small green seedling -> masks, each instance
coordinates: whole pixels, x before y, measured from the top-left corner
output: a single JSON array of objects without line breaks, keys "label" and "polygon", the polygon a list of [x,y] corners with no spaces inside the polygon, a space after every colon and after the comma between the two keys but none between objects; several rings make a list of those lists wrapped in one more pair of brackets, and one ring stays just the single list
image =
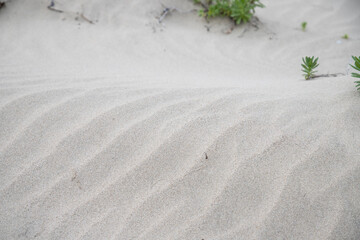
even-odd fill
[{"label": "small green seedling", "polygon": [[346,34],[342,36],[342,38],[348,40],[349,38],[348,34]]},{"label": "small green seedling", "polygon": [[[352,57],[354,61],[354,65],[349,64],[351,65],[350,66],[354,68],[354,69],[359,71],[360,73],[360,56],[358,57],[352,56]],[[357,90],[360,91],[360,81],[355,81]],[[360,78],[360,74],[358,73],[352,73],[352,77],[359,78]]]},{"label": "small green seedling", "polygon": [[302,22],[301,27],[302,27],[302,31],[306,31],[307,23],[308,22]]},{"label": "small green seedling", "polygon": [[314,77],[314,73],[318,72],[313,70],[320,65],[317,63],[319,58],[314,59],[314,56],[310,57],[308,57],[302,58],[303,64],[300,65],[304,68],[301,70],[305,73],[304,75],[306,80],[308,80]]}]

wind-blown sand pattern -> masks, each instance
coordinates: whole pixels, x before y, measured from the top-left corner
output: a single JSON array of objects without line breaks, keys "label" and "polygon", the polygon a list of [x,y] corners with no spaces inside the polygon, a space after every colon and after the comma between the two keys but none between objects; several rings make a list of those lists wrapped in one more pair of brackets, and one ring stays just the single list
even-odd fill
[{"label": "wind-blown sand pattern", "polygon": [[[307,1],[293,0],[263,1],[267,8],[257,10],[258,26],[243,25],[226,34],[232,26],[229,21],[216,19],[208,23],[191,11],[194,7],[191,1],[149,1],[143,0],[129,1],[54,1],[62,13],[47,10],[48,1],[20,1],[12,0],[0,12],[0,239],[197,239],[360,239],[360,95],[355,89],[348,65],[352,55],[360,56],[360,2],[356,0],[329,1],[325,0]],[[320,73],[340,73],[344,75],[305,81],[300,75],[300,58],[307,55],[320,56]],[[161,4],[178,9],[164,18],[162,25],[156,21],[163,8]],[[302,32],[299,25],[303,20],[308,22],[307,32]],[[346,33],[351,37],[348,41],[340,38]],[[81,18],[80,14],[91,20],[93,25]]]}]

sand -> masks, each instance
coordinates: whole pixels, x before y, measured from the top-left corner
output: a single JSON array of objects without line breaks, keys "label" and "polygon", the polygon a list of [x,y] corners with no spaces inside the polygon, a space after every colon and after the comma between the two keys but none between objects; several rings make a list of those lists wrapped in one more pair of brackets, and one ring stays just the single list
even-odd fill
[{"label": "sand", "polygon": [[[49,1],[41,0],[27,1],[11,0],[0,12],[0,239],[169,239],[173,240],[280,239],[360,239],[360,93],[356,91],[349,64],[353,55],[360,56],[360,4],[359,0],[317,1],[290,0],[263,1],[267,8],[256,10],[257,21],[231,29],[232,23],[227,20],[215,19],[209,22],[197,16],[190,0],[137,0],[117,1],[55,0],[55,7],[65,12],[60,13],[47,9]],[[338,77],[326,77],[305,81],[300,70],[301,57],[314,55],[320,58],[319,74],[340,73]],[[159,23],[158,18],[165,7],[176,8]],[[300,31],[303,20],[308,23],[306,32]],[[347,33],[351,39],[341,39]]]}]

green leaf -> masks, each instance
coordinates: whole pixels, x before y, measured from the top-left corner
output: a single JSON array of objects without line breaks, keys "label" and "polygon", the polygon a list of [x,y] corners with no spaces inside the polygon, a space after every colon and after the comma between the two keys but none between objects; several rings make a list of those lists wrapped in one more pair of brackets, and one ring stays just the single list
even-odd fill
[{"label": "green leaf", "polygon": [[358,67],[350,64],[350,66],[359,71],[360,71],[360,66]]},{"label": "green leaf", "polygon": [[359,78],[360,78],[360,74],[356,73],[352,73],[352,77]]}]

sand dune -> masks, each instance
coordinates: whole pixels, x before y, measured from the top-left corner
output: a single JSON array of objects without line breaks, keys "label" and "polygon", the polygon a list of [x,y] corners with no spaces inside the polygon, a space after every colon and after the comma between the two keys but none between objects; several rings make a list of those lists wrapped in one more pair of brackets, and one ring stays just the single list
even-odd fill
[{"label": "sand dune", "polygon": [[[229,21],[216,19],[208,23],[191,11],[194,7],[191,1],[89,1],[55,1],[62,14],[47,10],[47,1],[12,1],[0,11],[0,96],[0,239],[267,239],[359,239],[360,213],[360,124],[360,95],[355,89],[348,65],[352,55],[360,55],[359,1],[354,0],[330,1],[264,1],[266,8],[258,10],[258,28],[245,25],[238,27],[230,34],[225,34],[232,25]],[[306,55],[320,56],[319,73],[342,73],[337,77],[321,78],[310,81],[302,80],[299,60]],[[161,4],[178,9],[160,24],[156,19],[163,9]],[[299,28],[301,21],[308,21],[308,30],[304,33]],[[340,39],[345,32],[350,36],[349,40]],[[90,25],[80,14],[96,23]]]}]

